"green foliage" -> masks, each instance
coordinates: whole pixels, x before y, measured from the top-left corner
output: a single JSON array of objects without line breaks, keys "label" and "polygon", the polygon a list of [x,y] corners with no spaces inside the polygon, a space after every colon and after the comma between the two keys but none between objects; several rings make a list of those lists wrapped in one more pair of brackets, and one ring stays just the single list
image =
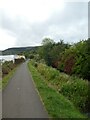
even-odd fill
[{"label": "green foliage", "polygon": [[34,58],[34,55],[32,54],[31,53],[29,58],[32,59]]},{"label": "green foliage", "polygon": [[7,61],[3,63],[2,66],[2,77],[3,77],[8,74],[11,70],[13,70],[16,65],[11,61]]},{"label": "green foliage", "polygon": [[[69,120],[71,120],[73,118],[87,118],[79,112],[74,106],[73,103],[68,100],[61,94],[57,93],[57,91],[48,86],[48,84],[46,82],[47,79],[46,78],[44,79],[42,75],[39,73],[40,71],[38,72],[36,68],[33,66],[32,62],[33,61],[29,62],[28,66],[32,75],[33,78],[36,86],[38,90],[44,104],[46,109],[47,110],[49,115],[51,119],[62,118],[69,118]],[[46,72],[44,71],[48,68],[50,70],[52,69],[44,65],[41,65],[40,63],[40,66],[41,70],[43,66],[44,67],[43,71]],[[52,72],[51,79],[52,77],[52,76],[56,76],[59,74],[53,69],[52,71],[54,71],[54,75],[53,74]]]},{"label": "green foliage", "polygon": [[74,74],[79,75],[79,76],[89,80],[90,76],[90,49],[89,45],[90,45],[89,43],[90,39],[89,39],[85,41],[82,41],[80,42],[75,45],[77,51],[76,54],[76,60],[75,65],[73,69]]},{"label": "green foliage", "polygon": [[15,72],[17,65],[16,67],[16,63],[15,65],[12,61],[7,61],[3,63],[2,66],[2,89],[4,89],[7,85],[10,79],[13,75]]},{"label": "green foliage", "polygon": [[87,111],[87,107],[88,95],[88,81],[81,79],[77,77],[67,75],[63,73],[61,73],[57,70],[54,68],[49,67],[44,64],[38,64],[37,69],[41,75],[45,78],[47,84],[51,87],[55,89],[60,93],[64,95],[66,97],[71,101],[72,101],[75,106],[81,111],[85,111],[83,112]]},{"label": "green foliage", "polygon": [[52,79],[53,79],[59,75],[59,71],[58,71],[53,68],[53,72],[52,73],[52,68],[47,66],[43,64],[38,64],[38,68],[37,68],[39,72],[43,75],[44,75],[44,76],[48,81]]},{"label": "green foliage", "polygon": [[53,44],[55,42],[53,40],[49,38],[45,38],[44,40],[43,38],[42,45],[44,45],[45,46],[49,44]]},{"label": "green foliage", "polygon": [[7,61],[2,64],[2,89],[4,89],[8,83],[10,79],[13,75],[15,72],[18,65],[20,65],[21,61],[22,62],[22,58],[18,63],[18,64],[12,62],[14,61]]},{"label": "green foliage", "polygon": [[61,93],[74,103],[75,106],[79,108],[80,112],[82,110],[84,112],[88,111],[87,107],[88,97],[88,82],[84,81],[86,80],[75,78],[74,80],[73,77],[71,82],[69,82],[69,81],[62,85],[60,92]]},{"label": "green foliage", "polygon": [[64,40],[60,40],[60,42],[56,43],[51,39],[49,38],[45,38],[47,39],[44,39],[42,43],[43,43],[43,45],[38,51],[39,55],[41,59],[44,59],[46,64],[55,68],[56,68],[62,72],[64,72],[71,75],[74,74],[82,78],[87,79],[89,80],[90,76],[90,38],[87,40],[83,40],[79,42],[72,45],[66,44],[62,41]]},{"label": "green foliage", "polygon": [[7,85],[10,79],[14,74],[16,70],[16,66],[15,68],[12,69],[14,70],[9,71],[9,73],[5,75],[2,79],[2,89],[4,89]]},{"label": "green foliage", "polygon": [[68,74],[74,74],[79,76],[80,77],[85,78],[83,79],[88,79],[89,81],[90,75],[90,49],[89,45],[90,45],[89,43],[90,39],[83,41],[81,41],[73,45],[68,49],[64,49],[66,50],[62,53],[60,62],[59,63],[57,68],[61,71],[62,71]]},{"label": "green foliage", "polygon": [[42,60],[43,59],[44,59],[46,63],[46,64],[50,66],[50,65],[54,67],[57,67],[58,63],[59,60],[62,52],[63,50],[64,52],[65,48],[68,48],[68,44],[63,44],[65,43],[61,40],[60,42],[56,43],[51,39],[49,38],[45,38],[47,39],[44,39],[42,43],[43,43],[43,45],[39,50],[38,52]]}]

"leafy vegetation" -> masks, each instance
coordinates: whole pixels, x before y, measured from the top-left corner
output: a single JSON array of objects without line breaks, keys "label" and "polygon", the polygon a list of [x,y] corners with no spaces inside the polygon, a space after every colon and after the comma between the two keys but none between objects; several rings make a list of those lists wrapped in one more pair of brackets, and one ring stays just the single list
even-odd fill
[{"label": "leafy vegetation", "polygon": [[89,80],[90,76],[90,38],[87,40],[83,40],[77,43],[72,45],[66,44],[65,44],[62,39],[60,42],[56,43],[51,39],[48,38],[44,39],[42,43],[43,43],[43,45],[38,51],[40,58],[45,60],[46,64],[48,65],[56,68],[62,72],[64,72],[70,75],[76,75],[82,78],[87,79]]},{"label": "leafy vegetation", "polygon": [[16,70],[16,68],[12,69],[14,70],[9,71],[9,73],[3,77],[2,82],[2,89],[4,89],[7,85],[10,79],[14,74]]},{"label": "leafy vegetation", "polygon": [[38,72],[43,76],[46,81],[46,82],[50,87],[55,89],[55,90],[61,94],[62,94],[73,103],[76,107],[77,108],[82,112],[86,112],[88,111],[87,107],[88,109],[88,81],[84,80],[74,76],[70,76],[64,73],[61,73],[57,70],[55,68],[49,67],[47,65],[40,63],[36,64],[38,65],[36,66],[33,60],[33,65],[37,68]]},{"label": "leafy vegetation", "polygon": [[2,77],[7,76],[5,75],[9,74],[9,72],[13,70],[16,66],[17,65],[12,62],[14,61],[7,61],[3,63],[2,66]]},{"label": "leafy vegetation", "polygon": [[3,51],[2,53],[5,54],[21,54],[26,55],[24,56],[28,59],[29,57],[30,59],[35,58],[37,62],[38,61],[45,62],[46,64],[53,67],[57,69],[61,72],[64,72],[70,75],[75,75],[81,77],[81,78],[90,80],[90,38],[86,39],[88,40],[83,40],[77,43],[71,45],[67,43],[63,43],[65,42],[63,40],[59,40],[61,41],[57,43],[53,42],[55,41],[49,38],[45,38],[42,42],[42,46],[36,47],[27,47],[15,48],[11,48]]},{"label": "leafy vegetation", "polygon": [[[20,58],[22,59],[17,59],[17,62],[16,60],[14,64],[13,61],[5,61],[2,65],[2,89],[4,89],[8,83],[11,77],[12,77],[16,70],[17,66],[21,64],[24,60],[25,59]],[[0,82],[0,84],[1,84],[1,83]]]},{"label": "leafy vegetation", "polygon": [[[63,43],[65,42],[62,40],[59,41],[61,42],[55,43],[53,39],[47,38],[45,38],[42,42],[42,46],[38,47],[34,49],[24,49],[18,52],[16,51],[18,54],[22,54],[26,56],[26,58],[34,59],[36,61],[32,61],[32,65],[30,62],[29,65],[30,69],[35,80],[37,87],[38,88],[46,107],[50,115],[54,117],[75,117],[76,113],[76,111],[74,115],[73,109],[71,113],[71,108],[68,112],[64,113],[65,111],[65,107],[68,109],[67,106],[65,106],[60,105],[60,110],[58,107],[59,104],[56,104],[56,102],[59,103],[60,101],[62,97],[67,101],[68,101],[75,107],[82,112],[89,112],[88,110],[89,100],[88,98],[90,98],[88,90],[89,90],[88,87],[90,83],[90,38],[86,39],[88,40],[83,40],[77,43],[71,45],[67,43]],[[5,68],[7,67],[7,70],[4,70],[5,73],[12,70],[10,69],[14,67],[11,65],[6,65]],[[64,103],[60,103],[61,104],[66,104],[65,100]],[[64,112],[62,112],[63,108],[64,110]],[[46,97],[49,95],[49,98]],[[10,66],[12,67],[10,68],[9,68]],[[55,96],[55,100],[54,98]],[[46,104],[45,102],[46,100]]]},{"label": "leafy vegetation", "polygon": [[42,42],[43,46],[40,48],[38,53],[39,53],[41,59],[44,59],[47,65],[50,65],[54,67],[57,67],[57,62],[59,61],[61,53],[66,49],[64,48],[68,48],[69,47],[68,44],[64,44],[63,40],[59,41],[61,42],[55,43],[52,39],[48,38],[45,38]]},{"label": "leafy vegetation", "polygon": [[[69,118],[69,120],[73,118],[87,118],[79,112],[80,111],[76,109],[72,102],[65,98],[62,94],[63,93],[59,93],[54,89],[49,86],[49,84],[47,84],[47,78],[44,77],[42,77],[44,76],[39,73],[41,73],[40,71],[42,71],[42,74],[44,74],[45,76],[46,73],[49,74],[46,72],[46,67],[45,65],[43,71],[41,70],[39,71],[35,68],[38,68],[34,66],[35,65],[33,60],[33,63],[32,61],[28,63],[28,66],[32,74],[32,76],[35,82],[37,88],[39,92],[41,97],[42,97],[43,102],[51,118]],[[57,73],[54,69],[52,71],[52,76],[51,74],[50,72],[49,77],[48,75],[45,77],[48,77],[48,80],[50,81],[50,77],[54,76],[53,74],[55,74],[56,77],[58,75],[58,71]],[[47,68],[49,69],[48,66]],[[43,73],[44,71],[45,73]],[[53,79],[52,80],[53,82]]]},{"label": "leafy vegetation", "polygon": [[[85,41],[81,41],[76,44],[72,46],[68,49],[66,49],[62,56],[61,61],[60,61],[58,69],[62,71],[67,73],[68,74],[74,74],[85,79],[88,79],[89,81],[90,75],[90,47],[88,47],[90,39],[89,39]],[[64,65],[63,69],[59,66],[61,66],[62,63]]]},{"label": "leafy vegetation", "polygon": [[2,89],[4,89],[7,85],[10,79],[13,75],[16,69],[16,67],[17,65],[12,62],[14,61],[7,61],[3,63],[2,66]]},{"label": "leafy vegetation", "polygon": [[[56,43],[52,39],[48,38],[45,38],[42,42],[42,47],[39,48],[38,53],[36,56],[38,56],[38,60],[35,56],[34,59],[35,60],[34,64],[37,68],[37,69],[46,80],[46,81],[50,86],[54,88],[62,94],[68,99],[73,102],[74,105],[82,112],[89,112],[88,108],[89,102],[89,92],[88,92],[90,76],[90,38],[86,39],[88,40],[83,40],[77,43],[71,45],[63,42],[63,40],[60,40],[60,42]],[[44,63],[44,66],[43,64],[39,64],[36,62],[42,63]],[[52,66],[49,68],[45,65]],[[52,71],[52,67],[57,69],[53,69]],[[60,74],[59,72],[60,70]],[[67,74],[64,74],[65,73]]]}]

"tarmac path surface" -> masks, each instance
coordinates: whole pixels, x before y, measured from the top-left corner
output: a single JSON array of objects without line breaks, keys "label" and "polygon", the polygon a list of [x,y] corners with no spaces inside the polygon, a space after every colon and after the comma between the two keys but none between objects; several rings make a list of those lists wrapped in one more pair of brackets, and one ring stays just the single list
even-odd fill
[{"label": "tarmac path surface", "polygon": [[18,68],[16,72],[12,78],[9,82],[6,88],[3,90],[2,95],[2,117],[5,118],[48,118],[48,114],[44,107],[36,90],[35,86],[32,81],[32,78],[27,67],[27,62],[26,62],[22,64],[18,67]]}]

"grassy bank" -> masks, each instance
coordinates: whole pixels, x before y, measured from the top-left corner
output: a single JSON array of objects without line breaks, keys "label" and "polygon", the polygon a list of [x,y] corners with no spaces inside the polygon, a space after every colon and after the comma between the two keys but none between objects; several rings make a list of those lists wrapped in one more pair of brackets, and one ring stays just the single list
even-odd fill
[{"label": "grassy bank", "polygon": [[73,102],[74,105],[82,112],[86,112],[88,107],[87,108],[88,104],[88,81],[86,80],[84,80],[75,76],[71,76],[64,73],[61,73],[57,70],[51,67],[48,67],[47,65],[39,63],[37,67],[37,69],[41,75],[45,78],[45,80],[50,87],[51,87],[63,95],[68,99]]},{"label": "grassy bank", "polygon": [[46,109],[47,110],[49,115],[51,116],[49,117],[56,118],[69,118],[69,120],[73,118],[85,118],[85,116],[80,113],[79,110],[78,111],[72,102],[71,102],[65,97],[60,93],[59,93],[54,89],[51,87],[49,87],[46,81],[46,80],[39,72],[35,67],[35,65],[34,67],[30,61],[28,64],[29,69],[31,73],[37,88],[39,92],[41,97]]}]

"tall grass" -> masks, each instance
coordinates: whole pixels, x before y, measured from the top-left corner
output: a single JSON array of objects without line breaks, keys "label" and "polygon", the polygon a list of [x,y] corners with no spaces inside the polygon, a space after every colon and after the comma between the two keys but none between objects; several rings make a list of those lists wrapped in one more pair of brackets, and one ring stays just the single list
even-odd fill
[{"label": "tall grass", "polygon": [[[29,62],[28,65],[29,69],[31,73],[37,88],[39,92],[41,97],[46,109],[47,109],[48,113],[50,117],[50,118],[54,119],[55,118],[61,118],[61,119],[65,118],[63,119],[68,118],[70,120],[72,120],[72,118],[80,118],[78,119],[82,118],[86,119],[86,117],[79,112],[78,109],[76,109],[72,102],[69,101],[71,100],[69,100],[61,94],[59,93],[55,90],[48,86],[48,84],[46,82],[46,78],[44,79],[42,75],[40,73],[35,66],[36,66],[33,61],[33,65],[32,62]],[[43,74],[45,74],[44,72]]]},{"label": "tall grass", "polygon": [[40,74],[44,77],[46,82],[49,86],[53,88],[63,95],[72,102],[73,102],[73,103],[77,108],[78,109],[82,112],[87,112],[88,100],[88,81],[86,80],[84,80],[75,76],[70,76],[64,73],[61,73],[57,70],[51,67],[46,66],[45,64],[40,63],[37,65],[37,69]]}]

